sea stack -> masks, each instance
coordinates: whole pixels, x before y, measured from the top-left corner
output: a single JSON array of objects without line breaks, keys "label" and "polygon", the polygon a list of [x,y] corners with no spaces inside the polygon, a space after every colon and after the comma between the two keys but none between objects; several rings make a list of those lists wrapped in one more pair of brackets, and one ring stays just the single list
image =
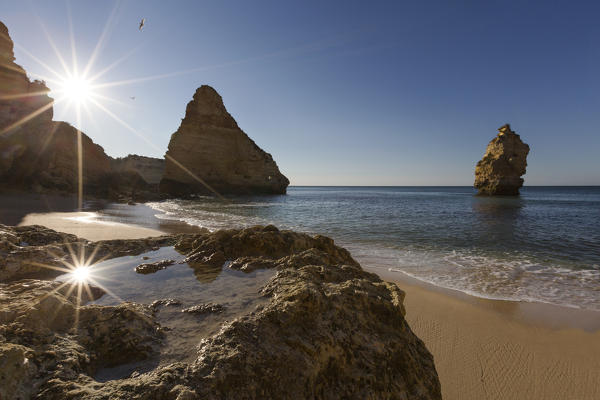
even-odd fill
[{"label": "sea stack", "polygon": [[479,190],[478,195],[510,195],[515,196],[519,194],[519,188],[523,186],[524,179],[520,177],[525,174],[527,165],[526,158],[530,150],[528,145],[522,141],[519,135],[512,131],[509,124],[506,124],[499,129],[499,133],[487,146],[486,152],[481,160],[476,164],[474,186]]},{"label": "sea stack", "polygon": [[193,194],[210,194],[214,193],[207,185],[219,194],[285,194],[289,181],[280,171],[272,157],[255,144],[238,126],[235,120],[227,111],[219,94],[210,86],[204,85],[196,90],[192,100],[187,104],[185,117],[179,128],[171,137],[166,156],[166,166],[164,175],[160,183],[160,191],[171,196],[187,196]]}]

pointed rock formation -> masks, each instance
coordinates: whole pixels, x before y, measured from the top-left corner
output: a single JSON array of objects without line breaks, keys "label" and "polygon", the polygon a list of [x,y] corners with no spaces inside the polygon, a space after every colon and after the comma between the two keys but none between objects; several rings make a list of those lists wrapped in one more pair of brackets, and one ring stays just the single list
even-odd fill
[{"label": "pointed rock formation", "polygon": [[175,196],[184,196],[192,194],[212,194],[210,190],[200,181],[203,181],[220,194],[285,194],[289,181],[279,170],[271,155],[263,151],[239,128],[235,120],[226,110],[221,97],[212,87],[204,85],[197,89],[192,101],[188,103],[185,116],[178,130],[172,135],[166,155],[166,170],[160,185],[160,192]]},{"label": "pointed rock formation", "polygon": [[526,158],[529,152],[529,146],[522,141],[519,135],[512,131],[509,124],[507,124],[499,128],[499,134],[488,145],[484,157],[477,163],[475,171],[475,181],[474,186],[479,190],[478,194],[483,195],[519,195],[519,189],[523,184],[524,180],[520,177],[525,174],[527,165]]}]

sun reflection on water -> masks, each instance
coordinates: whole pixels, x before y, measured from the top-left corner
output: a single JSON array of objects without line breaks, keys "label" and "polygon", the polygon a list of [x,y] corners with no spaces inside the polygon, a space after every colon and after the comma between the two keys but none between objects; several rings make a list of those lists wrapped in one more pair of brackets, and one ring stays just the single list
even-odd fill
[{"label": "sun reflection on water", "polygon": [[80,266],[71,272],[71,274],[72,278],[77,282],[81,283],[86,282],[87,282],[90,277],[90,267],[88,266]]}]

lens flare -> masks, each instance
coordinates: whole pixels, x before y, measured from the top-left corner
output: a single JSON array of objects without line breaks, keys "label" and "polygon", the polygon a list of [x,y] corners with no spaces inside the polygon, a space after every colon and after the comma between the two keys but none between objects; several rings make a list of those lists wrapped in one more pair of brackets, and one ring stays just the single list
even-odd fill
[{"label": "lens flare", "polygon": [[66,80],[62,83],[62,87],[60,90],[68,100],[70,100],[78,104],[82,103],[89,99],[92,94],[92,90],[90,82],[84,79],[78,77],[74,77]]},{"label": "lens flare", "polygon": [[86,266],[79,266],[71,272],[71,274],[74,280],[81,283],[86,282],[89,280],[90,276],[90,267]]}]

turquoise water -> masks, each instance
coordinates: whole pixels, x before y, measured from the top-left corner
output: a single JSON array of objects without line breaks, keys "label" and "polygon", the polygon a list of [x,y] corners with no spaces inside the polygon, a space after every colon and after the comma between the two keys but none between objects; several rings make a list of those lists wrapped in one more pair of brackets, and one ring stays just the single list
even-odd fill
[{"label": "turquoise water", "polygon": [[519,198],[495,198],[477,197],[471,187],[290,187],[286,196],[239,197],[226,204],[215,199],[202,197],[192,200],[174,200],[147,204],[155,210],[157,218],[177,220],[212,229],[249,226],[257,224],[274,224],[280,227],[331,236],[339,244],[348,248],[363,266],[386,269],[444,287],[455,289],[481,297],[511,300],[537,301],[589,309],[600,310],[600,187],[526,187]]}]

